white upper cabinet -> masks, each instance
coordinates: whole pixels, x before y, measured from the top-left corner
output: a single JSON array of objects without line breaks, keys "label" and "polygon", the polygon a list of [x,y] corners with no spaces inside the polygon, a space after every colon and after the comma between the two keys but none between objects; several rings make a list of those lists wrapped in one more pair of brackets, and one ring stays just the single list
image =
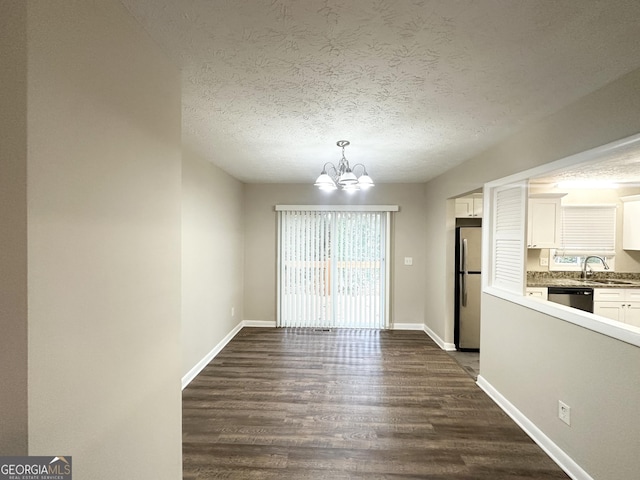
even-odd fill
[{"label": "white upper cabinet", "polygon": [[455,206],[456,218],[481,218],[483,214],[483,199],[482,194],[479,193],[455,199]]},{"label": "white upper cabinet", "polygon": [[640,195],[636,195],[620,198],[623,202],[623,250],[640,250]]},{"label": "white upper cabinet", "polygon": [[529,198],[529,206],[527,227],[527,244],[528,248],[555,248],[559,246],[561,229],[561,198],[567,194],[532,194]]}]

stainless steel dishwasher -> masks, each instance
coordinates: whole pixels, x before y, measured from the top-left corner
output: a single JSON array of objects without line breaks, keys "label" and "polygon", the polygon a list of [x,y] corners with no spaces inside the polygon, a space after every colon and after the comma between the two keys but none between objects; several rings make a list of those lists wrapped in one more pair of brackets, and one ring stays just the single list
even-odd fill
[{"label": "stainless steel dishwasher", "polygon": [[577,287],[548,287],[548,300],[557,303],[592,313],[593,313],[593,288]]}]

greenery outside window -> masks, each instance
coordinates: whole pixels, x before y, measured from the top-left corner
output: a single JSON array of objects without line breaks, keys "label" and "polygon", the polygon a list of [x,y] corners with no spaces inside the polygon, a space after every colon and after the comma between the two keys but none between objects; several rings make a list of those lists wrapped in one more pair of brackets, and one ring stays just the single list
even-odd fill
[{"label": "greenery outside window", "polygon": [[[550,254],[549,271],[581,271],[584,264],[584,260],[591,254],[571,255],[563,254],[562,250],[550,249]],[[590,258],[588,264],[588,270],[595,271],[605,271],[604,267],[601,261],[596,258]],[[609,272],[615,271],[615,255],[598,255],[605,259],[609,267]]]}]

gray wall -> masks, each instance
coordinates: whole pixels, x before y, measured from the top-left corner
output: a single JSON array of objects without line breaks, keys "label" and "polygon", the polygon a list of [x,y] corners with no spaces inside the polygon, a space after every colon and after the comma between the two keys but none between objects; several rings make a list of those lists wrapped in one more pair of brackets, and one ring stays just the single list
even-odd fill
[{"label": "gray wall", "polygon": [[[276,321],[276,231],[277,221],[274,207],[278,204],[308,205],[325,204],[388,204],[399,205],[400,211],[392,214],[392,244],[393,268],[391,274],[391,320],[396,323],[423,324],[425,282],[424,243],[425,234],[423,208],[424,202],[424,187],[418,184],[399,184],[377,185],[372,190],[351,195],[338,191],[329,194],[320,191],[310,184],[297,184],[245,185],[245,319]],[[402,259],[408,256],[413,258],[413,266],[405,266]]]},{"label": "gray wall", "polygon": [[[615,480],[631,479],[640,468],[640,457],[629,451],[629,446],[640,443],[638,417],[620,404],[629,401],[635,403],[640,396],[637,380],[640,376],[640,352],[636,347],[485,294],[483,298],[481,345],[481,375],[558,445],[594,477]],[[425,316],[425,323],[449,341],[453,339],[453,273],[452,262],[454,234],[450,219],[453,213],[450,198],[481,187],[483,183],[632,135],[640,131],[640,70],[633,72],[551,116],[513,136],[479,156],[429,182],[426,186],[425,216],[429,242],[425,258],[432,274],[426,277],[431,309]],[[557,405],[561,398],[571,406],[574,423],[569,429],[557,419]]]},{"label": "gray wall", "polygon": [[29,455],[65,454],[74,456],[74,477],[95,479],[128,478],[181,479],[180,302],[181,128],[180,75],[117,0],[95,2],[52,0],[27,3],[28,99],[27,117],[28,147],[28,370]]},{"label": "gray wall", "polygon": [[244,253],[243,184],[191,151],[183,151],[182,175],[182,376],[186,374],[212,350],[243,318],[243,263]]},{"label": "gray wall", "polygon": [[0,57],[2,64],[0,71],[0,161],[0,365],[0,455],[27,455],[28,414],[27,409],[27,184],[27,83],[26,3],[18,0],[0,2]]}]

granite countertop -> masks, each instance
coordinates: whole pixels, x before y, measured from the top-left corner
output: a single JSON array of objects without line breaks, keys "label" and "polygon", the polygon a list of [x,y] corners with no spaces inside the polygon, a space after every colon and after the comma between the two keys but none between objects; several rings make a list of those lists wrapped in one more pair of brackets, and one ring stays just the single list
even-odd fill
[{"label": "granite countertop", "polygon": [[[590,279],[584,280],[580,279],[580,272],[527,272],[527,287],[577,287],[600,288],[640,288],[640,274],[634,273],[595,273]],[[608,281],[613,283],[601,283],[598,281]],[[614,283],[618,280],[626,283]]]}]

